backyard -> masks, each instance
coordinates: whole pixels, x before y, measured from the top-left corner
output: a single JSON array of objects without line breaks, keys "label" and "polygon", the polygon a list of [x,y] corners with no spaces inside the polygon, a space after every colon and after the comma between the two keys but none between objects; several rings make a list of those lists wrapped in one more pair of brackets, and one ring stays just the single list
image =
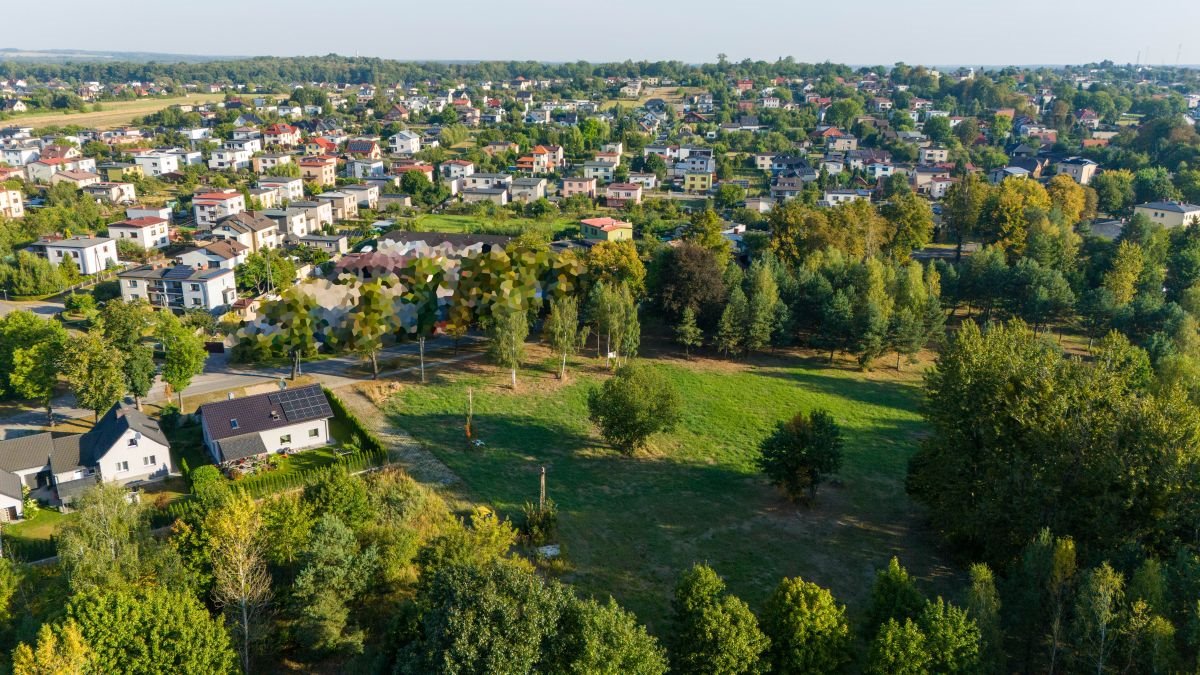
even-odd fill
[{"label": "backyard", "polygon": [[[549,496],[560,506],[559,531],[568,570],[563,578],[589,594],[611,594],[652,626],[661,626],[668,610],[671,588],[679,572],[694,562],[706,561],[727,579],[732,590],[758,608],[781,577],[798,575],[828,587],[854,611],[862,609],[876,569],[896,554],[931,590],[944,592],[955,572],[940,561],[903,488],[906,465],[921,431],[919,373],[884,370],[866,373],[800,354],[733,362],[662,357],[645,359],[673,380],[684,400],[682,422],[673,433],[652,439],[650,448],[630,458],[605,446],[587,419],[586,392],[604,376],[603,364],[592,359],[569,375],[565,385],[554,378],[554,360],[538,349],[539,366],[522,371],[518,392],[504,388],[505,376],[483,365],[460,373],[441,373],[429,387],[407,385],[382,406],[394,424],[410,433],[460,476],[466,485],[460,500],[490,504],[519,522],[521,505],[537,499],[539,467],[546,466]],[[827,408],[843,427],[846,442],[843,467],[835,482],[823,488],[811,510],[791,505],[761,477],[754,464],[757,446],[778,421],[814,408]],[[474,393],[474,435],[483,446],[468,446],[463,430],[468,388]]]}]

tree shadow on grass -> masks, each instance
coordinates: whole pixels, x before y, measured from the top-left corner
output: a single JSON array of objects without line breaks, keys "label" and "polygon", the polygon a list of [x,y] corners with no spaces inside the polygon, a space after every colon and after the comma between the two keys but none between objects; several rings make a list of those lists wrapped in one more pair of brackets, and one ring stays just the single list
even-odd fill
[{"label": "tree shadow on grass", "polygon": [[920,389],[917,383],[872,380],[861,377],[852,378],[823,373],[819,371],[777,367],[764,367],[753,371],[757,375],[792,381],[808,389],[872,405],[885,405],[912,410],[920,399]]},{"label": "tree shadow on grass", "polygon": [[[800,576],[830,588],[856,611],[863,607],[876,569],[883,567],[891,555],[898,555],[918,578],[938,580],[947,570],[931,546],[913,503],[892,493],[888,505],[856,494],[853,486],[827,487],[810,510],[787,503],[761,476],[728,463],[643,453],[627,457],[598,442],[584,426],[550,422],[534,415],[489,413],[475,416],[476,437],[485,445],[468,445],[458,416],[446,414],[394,414],[391,420],[423,443],[462,478],[474,501],[489,505],[519,524],[522,504],[537,501],[540,469],[546,466],[548,494],[560,507],[560,539],[573,570],[563,578],[586,594],[601,597],[611,594],[650,625],[664,628],[673,585],[680,572],[696,562],[708,563],[725,576],[732,590],[758,608],[783,576]],[[944,593],[942,584],[935,581],[934,590]]]}]

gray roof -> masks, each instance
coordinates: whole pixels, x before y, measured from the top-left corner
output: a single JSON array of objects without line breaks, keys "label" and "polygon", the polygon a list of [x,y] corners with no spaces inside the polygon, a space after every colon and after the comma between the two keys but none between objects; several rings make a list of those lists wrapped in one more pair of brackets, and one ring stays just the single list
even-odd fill
[{"label": "gray roof", "polygon": [[88,489],[98,484],[100,478],[98,474],[93,475],[69,481],[60,482],[56,484],[55,488],[60,500],[65,503],[69,503],[81,495]]},{"label": "gray roof", "polygon": [[19,477],[14,474],[7,471],[0,470],[0,495],[6,496],[18,500],[23,498],[22,482]]},{"label": "gray roof", "polygon": [[75,248],[86,249],[113,241],[112,239],[101,237],[87,237],[80,236],[62,239],[52,239],[42,238],[37,241],[35,245],[46,246],[50,246],[58,248]]},{"label": "gray roof", "polygon": [[1191,213],[1196,211],[1200,211],[1200,206],[1186,203],[1178,202],[1158,201],[1160,202],[1151,202],[1138,205],[1139,208],[1145,208],[1176,213]]},{"label": "gray roof", "polygon": [[198,409],[209,439],[219,440],[257,433],[315,419],[326,419],[333,416],[332,410],[319,384],[205,404]]},{"label": "gray roof", "polygon": [[0,470],[9,471],[18,471],[42,467],[47,464],[54,449],[52,433],[42,432],[0,441]]},{"label": "gray roof", "polygon": [[265,454],[268,450],[263,442],[260,434],[254,433],[226,439],[219,442],[220,453],[222,461],[228,461]]},{"label": "gray roof", "polygon": [[243,232],[261,231],[273,228],[277,228],[277,223],[273,220],[258,212],[250,211],[245,211],[223,218],[218,221],[218,225],[227,225],[236,230]]},{"label": "gray roof", "polygon": [[164,446],[169,446],[169,442],[158,423],[135,408],[118,403],[112,407],[94,427],[82,436],[80,444],[84,450],[85,459],[90,460],[87,465],[93,465],[109,450],[126,431],[132,430]]},{"label": "gray roof", "polygon": [[84,454],[81,444],[82,435],[76,434],[55,439],[53,451],[49,459],[52,473],[57,474],[75,470],[84,466]]},{"label": "gray roof", "polygon": [[[197,269],[184,265],[178,265],[167,267],[148,264],[118,273],[118,278],[161,279],[165,278],[175,281],[195,281],[208,280],[229,274],[233,274],[233,270],[224,268]],[[226,259],[235,257],[223,255],[224,249],[220,249],[213,254]],[[204,249],[191,249],[190,251]],[[232,251],[231,246],[228,250]]]}]

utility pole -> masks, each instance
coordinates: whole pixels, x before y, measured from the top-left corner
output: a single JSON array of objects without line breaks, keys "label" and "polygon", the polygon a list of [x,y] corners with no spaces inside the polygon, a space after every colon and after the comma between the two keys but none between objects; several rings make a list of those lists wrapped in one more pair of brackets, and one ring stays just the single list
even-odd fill
[{"label": "utility pole", "polygon": [[540,469],[540,484],[539,507],[539,511],[544,511],[546,503],[546,469],[543,465]]}]

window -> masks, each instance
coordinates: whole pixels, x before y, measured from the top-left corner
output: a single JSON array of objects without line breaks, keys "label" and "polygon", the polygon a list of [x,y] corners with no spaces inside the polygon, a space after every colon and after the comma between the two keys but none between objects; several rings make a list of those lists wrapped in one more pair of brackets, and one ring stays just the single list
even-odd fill
[{"label": "window", "polygon": [[138,286],[138,281],[133,279],[129,279],[127,283],[128,283],[128,287],[133,288],[139,287]]},{"label": "window", "polygon": [[286,445],[292,443],[292,438],[290,434],[288,434],[280,437],[279,443],[282,445]]},{"label": "window", "polygon": [[190,290],[194,292],[198,292],[202,289],[201,288],[200,284],[196,283],[192,283],[191,285],[190,283]]},{"label": "window", "polygon": [[239,427],[238,421],[235,417],[229,421],[231,422],[230,423],[231,429],[238,429]]},{"label": "window", "polygon": [[152,455],[143,458],[145,466],[152,466],[156,464],[156,456]]},{"label": "window", "polygon": [[318,428],[313,428],[308,431],[309,438],[315,438],[320,436],[320,432]]},{"label": "window", "polygon": [[116,469],[118,473],[126,472],[129,471],[129,466],[127,461],[123,461],[116,464]]},{"label": "window", "polygon": [[136,447],[138,444],[138,439],[135,437],[131,437],[128,442],[128,446],[131,447]]}]

